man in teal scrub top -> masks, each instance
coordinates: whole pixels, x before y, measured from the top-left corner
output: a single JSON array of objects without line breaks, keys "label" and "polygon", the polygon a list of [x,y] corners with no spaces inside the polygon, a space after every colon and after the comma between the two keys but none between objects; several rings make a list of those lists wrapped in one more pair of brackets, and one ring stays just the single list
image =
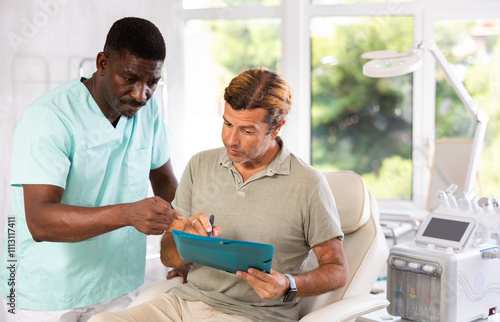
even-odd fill
[{"label": "man in teal scrub top", "polygon": [[[97,71],[89,78],[76,79],[47,93],[35,101],[24,113],[15,131],[11,184],[13,188],[13,214],[8,223],[15,222],[16,246],[14,253],[9,251],[5,240],[0,273],[0,289],[7,321],[85,321],[97,312],[119,309],[127,305],[127,294],[140,286],[144,280],[146,243],[146,235],[159,235],[169,228],[175,214],[168,211],[177,186],[170,159],[169,133],[153,94],[161,77],[161,72],[166,52],[164,40],[156,26],[147,20],[136,18],[125,18],[115,22],[108,33],[103,52],[98,53],[96,60]],[[147,199],[150,181],[155,196]]]}]

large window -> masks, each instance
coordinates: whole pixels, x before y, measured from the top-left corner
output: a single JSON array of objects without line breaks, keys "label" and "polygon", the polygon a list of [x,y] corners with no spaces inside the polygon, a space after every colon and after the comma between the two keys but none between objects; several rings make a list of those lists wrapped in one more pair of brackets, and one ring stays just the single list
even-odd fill
[{"label": "large window", "polygon": [[486,111],[490,117],[480,172],[481,182],[479,193],[486,196],[494,193],[500,182],[500,177],[494,170],[500,159],[500,149],[494,149],[500,142],[499,54],[499,36],[500,2],[492,0],[435,0],[183,0],[173,0],[183,13],[178,15],[180,30],[174,27],[168,39],[179,37],[178,45],[182,50],[183,65],[174,60],[168,63],[170,82],[182,84],[182,94],[178,98],[177,88],[169,89],[169,109],[181,108],[182,150],[181,168],[198,151],[220,145],[220,122],[223,90],[231,78],[245,68],[263,66],[282,73],[290,82],[294,91],[294,105],[282,135],[291,151],[320,170],[353,170],[362,175],[368,187],[379,201],[382,209],[425,209],[428,196],[435,140],[444,137],[469,138],[475,128],[466,108],[460,104],[452,89],[431,59],[424,59],[424,67],[408,75],[387,79],[374,79],[363,76],[361,54],[368,51],[387,49],[402,52],[407,51],[414,43],[433,38],[461,78],[479,107]]},{"label": "large window", "polygon": [[259,5],[274,6],[280,4],[280,0],[184,0],[183,5],[184,9],[189,9],[212,8],[227,8],[241,6],[254,6]]},{"label": "large window", "polygon": [[223,96],[224,88],[229,84],[230,80],[244,69],[262,66],[279,71],[279,61],[281,56],[279,32],[279,21],[271,19],[250,19],[246,20],[190,20],[186,22],[184,30],[184,109],[186,124],[183,137],[185,146],[184,151],[186,159],[200,151],[216,147],[223,146],[220,136],[222,128]]},{"label": "large window", "polygon": [[[488,196],[499,192],[500,175],[496,165],[500,163],[500,151],[498,147],[500,143],[500,26],[500,20],[489,20],[478,19],[474,20],[440,20],[435,23],[435,41],[452,66],[455,74],[468,90],[478,107],[483,110],[489,115],[489,119],[476,189],[476,194]],[[436,138],[470,138],[474,135],[475,125],[470,114],[455,93],[443,75],[442,71],[438,68],[436,79]]]},{"label": "large window", "polygon": [[410,200],[412,191],[412,76],[407,75],[389,79],[374,79],[366,77],[361,73],[364,60],[360,58],[363,53],[386,48],[397,51],[406,51],[413,43],[413,19],[409,17],[348,17],[341,18],[312,18],[311,25],[312,102],[311,106],[312,120],[311,161],[313,166],[321,170],[352,170],[361,175],[372,192],[379,199]]},{"label": "large window", "polygon": [[317,4],[327,5],[342,4],[358,4],[362,3],[391,2],[407,2],[412,0],[394,0],[390,1],[384,0],[312,0],[312,3]]}]

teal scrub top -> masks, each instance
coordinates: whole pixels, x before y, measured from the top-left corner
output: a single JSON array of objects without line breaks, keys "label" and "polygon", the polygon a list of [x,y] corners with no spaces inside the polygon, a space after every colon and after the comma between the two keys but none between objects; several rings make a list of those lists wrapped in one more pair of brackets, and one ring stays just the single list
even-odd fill
[{"label": "teal scrub top", "polygon": [[[154,97],[131,118],[121,116],[116,128],[107,120],[83,83],[77,79],[53,90],[39,98],[25,111],[15,131],[11,183],[13,187],[13,214],[15,218],[16,238],[15,250],[17,307],[32,310],[62,310],[86,306],[115,298],[138,288],[144,282],[146,242],[146,236],[132,227],[125,227],[78,243],[44,242],[37,243],[33,239],[26,225],[22,184],[47,184],[65,188],[61,203],[75,206],[96,207],[137,201],[148,197],[149,171],[165,164],[170,156],[169,133]],[[9,282],[11,271],[0,269],[0,294],[6,299],[11,292]],[[7,258],[7,243],[4,239],[4,249],[2,253],[2,267],[7,267],[13,263],[12,258]]]}]

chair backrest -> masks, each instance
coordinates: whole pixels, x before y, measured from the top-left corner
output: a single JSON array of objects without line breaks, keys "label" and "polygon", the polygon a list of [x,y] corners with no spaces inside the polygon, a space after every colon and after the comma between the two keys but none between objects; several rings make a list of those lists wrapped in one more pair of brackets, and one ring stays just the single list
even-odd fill
[{"label": "chair backrest", "polygon": [[[304,298],[301,304],[300,317],[336,301],[356,295],[369,294],[375,282],[382,271],[387,259],[389,252],[387,244],[379,223],[379,211],[377,202],[370,192],[366,188],[362,179],[358,174],[348,171],[324,172],[334,197],[344,233],[344,249],[349,266],[349,278],[347,284],[342,288],[322,295]],[[311,258],[313,265],[308,267],[310,269],[317,265],[315,258]]]}]

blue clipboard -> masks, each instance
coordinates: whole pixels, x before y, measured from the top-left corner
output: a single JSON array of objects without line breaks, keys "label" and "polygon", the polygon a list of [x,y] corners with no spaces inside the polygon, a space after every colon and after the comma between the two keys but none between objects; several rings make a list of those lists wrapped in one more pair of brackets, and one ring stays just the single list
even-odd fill
[{"label": "blue clipboard", "polygon": [[246,271],[251,267],[270,273],[274,250],[273,245],[242,241],[201,236],[183,232],[176,230],[172,231],[177,250],[183,260],[211,267],[229,272],[234,274],[238,270]]}]

